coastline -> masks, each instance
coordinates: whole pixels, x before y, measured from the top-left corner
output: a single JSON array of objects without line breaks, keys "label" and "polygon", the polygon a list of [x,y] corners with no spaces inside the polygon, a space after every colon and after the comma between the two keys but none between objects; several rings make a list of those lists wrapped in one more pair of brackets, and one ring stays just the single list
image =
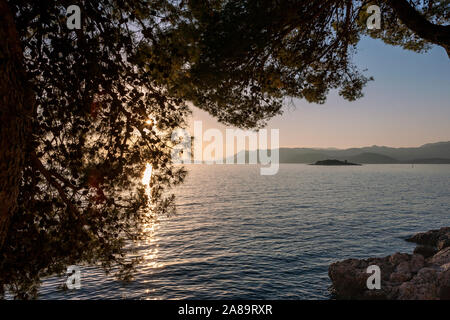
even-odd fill
[{"label": "coastline", "polygon": [[[336,299],[347,299],[370,300],[374,299],[391,300],[450,300],[450,227],[444,227],[440,229],[416,234],[405,240],[418,244],[412,254],[398,252],[384,258],[348,259],[336,262],[330,265],[328,274],[332,282],[332,293]],[[380,267],[381,284],[380,289],[368,289],[367,281],[371,274],[367,272],[367,268],[372,265]]]}]

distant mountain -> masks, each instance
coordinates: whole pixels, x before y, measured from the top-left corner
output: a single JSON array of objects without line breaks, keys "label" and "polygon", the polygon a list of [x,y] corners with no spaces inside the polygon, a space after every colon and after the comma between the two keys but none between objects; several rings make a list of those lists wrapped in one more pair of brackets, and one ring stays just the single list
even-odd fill
[{"label": "distant mountain", "polygon": [[407,162],[413,159],[424,159],[435,158],[450,159],[450,141],[448,142],[442,142],[426,144],[422,146],[413,148],[394,148],[381,146],[376,146],[360,148],[355,148],[335,151],[340,156],[352,156],[357,154],[366,152],[370,153],[374,153],[390,157],[399,161],[400,162]]},{"label": "distant mountain", "polygon": [[365,152],[347,158],[347,160],[352,162],[368,164],[387,164],[398,163],[398,160],[397,160],[393,158],[382,154],[369,152]]},{"label": "distant mountain", "polygon": [[[328,159],[336,159],[342,161],[348,161],[367,164],[393,164],[397,163],[450,164],[450,141],[446,142],[430,143],[419,147],[411,148],[394,148],[382,146],[375,146],[359,148],[342,149],[328,148],[330,149],[302,148],[279,148],[280,163],[313,163]],[[249,153],[247,150],[245,153],[247,163],[249,158]],[[251,151],[250,153],[254,154],[258,151]],[[242,154],[245,151],[242,151],[238,154]],[[234,155],[235,160],[237,155]]]},{"label": "distant mountain", "polygon": [[283,148],[279,150],[280,158],[280,163],[311,163],[329,158],[326,153],[319,151],[311,150],[291,149]]}]

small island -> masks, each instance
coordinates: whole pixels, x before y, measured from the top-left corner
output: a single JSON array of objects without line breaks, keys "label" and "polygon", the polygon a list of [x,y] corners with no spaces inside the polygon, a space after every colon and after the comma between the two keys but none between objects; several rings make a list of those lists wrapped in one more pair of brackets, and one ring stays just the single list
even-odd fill
[{"label": "small island", "polygon": [[318,161],[310,165],[314,165],[333,166],[361,166],[361,164],[352,163],[347,161],[348,160],[341,161],[336,159],[332,159],[332,160],[329,159],[327,160]]}]

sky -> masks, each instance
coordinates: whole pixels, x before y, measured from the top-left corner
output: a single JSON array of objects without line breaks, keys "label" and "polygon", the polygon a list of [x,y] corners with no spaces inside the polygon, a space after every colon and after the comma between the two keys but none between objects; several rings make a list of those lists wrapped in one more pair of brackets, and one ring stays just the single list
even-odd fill
[{"label": "sky", "polygon": [[[366,75],[376,78],[368,84],[364,90],[365,97],[353,102],[346,101],[335,92],[330,93],[324,105],[311,104],[303,100],[294,100],[295,106],[285,107],[283,115],[270,119],[267,129],[279,129],[279,139],[280,147],[344,148],[369,146],[414,147],[429,143],[441,141],[450,141],[450,60],[442,47],[435,47],[429,52],[421,54],[386,45],[380,40],[365,38],[359,44],[358,51],[353,60],[360,69],[368,69]],[[190,122],[200,119],[203,123],[203,130],[214,128],[224,131],[226,127],[202,110],[195,108]]]}]

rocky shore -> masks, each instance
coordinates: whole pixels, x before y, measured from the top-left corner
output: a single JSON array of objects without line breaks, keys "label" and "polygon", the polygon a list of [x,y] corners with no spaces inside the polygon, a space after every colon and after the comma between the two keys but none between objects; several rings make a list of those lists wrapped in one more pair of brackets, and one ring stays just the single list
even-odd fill
[{"label": "rocky shore", "polygon": [[[418,244],[413,254],[398,253],[382,258],[371,258],[362,260],[356,259],[349,259],[334,263],[329,268],[329,276],[332,281],[332,291],[337,299],[377,299],[400,300],[450,300],[450,226],[439,229],[417,234],[405,240]],[[366,272],[369,265],[376,265],[380,267],[381,275],[381,288],[369,290],[366,283],[371,274]]]}]

